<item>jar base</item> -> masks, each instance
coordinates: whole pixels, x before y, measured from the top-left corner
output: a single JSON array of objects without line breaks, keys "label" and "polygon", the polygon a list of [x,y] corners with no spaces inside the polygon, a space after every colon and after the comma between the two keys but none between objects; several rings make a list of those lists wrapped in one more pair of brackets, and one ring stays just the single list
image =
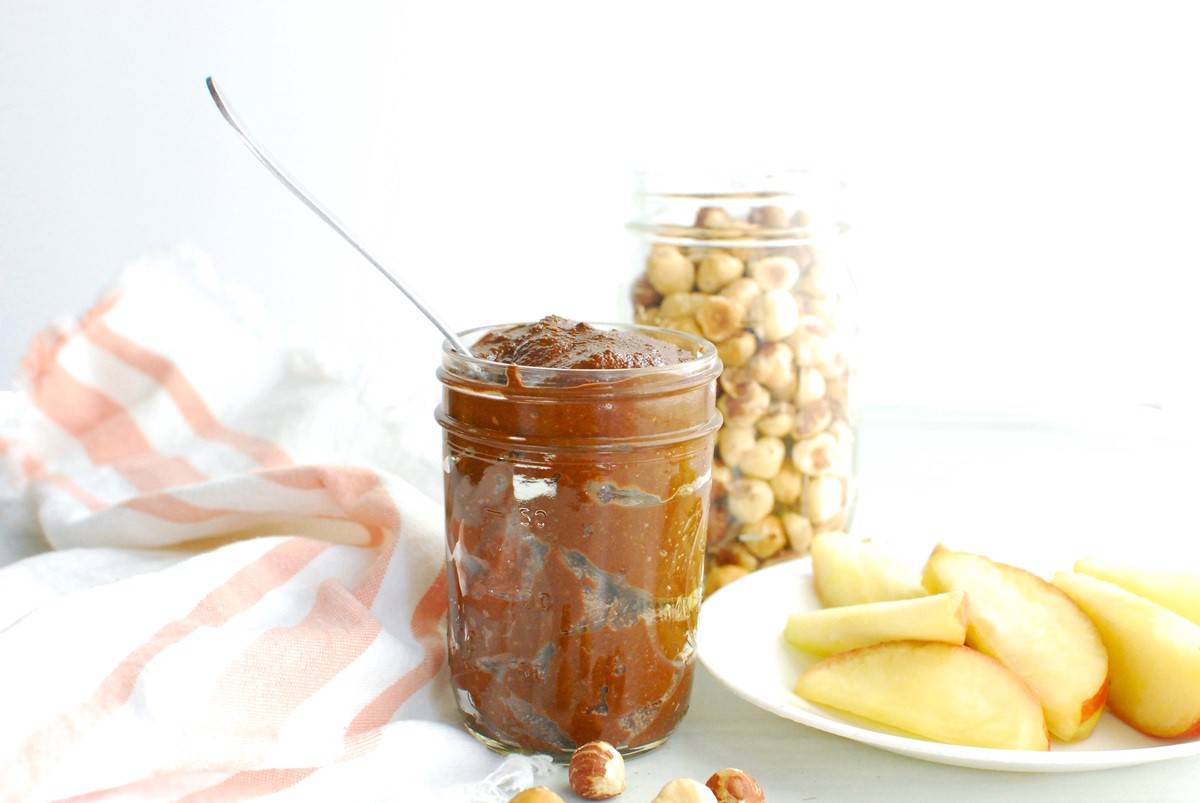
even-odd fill
[{"label": "jar base", "polygon": [[[469,722],[464,722],[465,729],[478,741],[490,750],[502,754],[510,754],[515,753],[529,755],[539,754],[550,755],[556,764],[569,764],[574,751],[532,751],[517,744],[501,741],[487,735],[473,728]],[[618,751],[626,758],[642,754],[658,748],[667,742],[669,736],[664,736],[659,739],[633,747],[617,747]]]}]

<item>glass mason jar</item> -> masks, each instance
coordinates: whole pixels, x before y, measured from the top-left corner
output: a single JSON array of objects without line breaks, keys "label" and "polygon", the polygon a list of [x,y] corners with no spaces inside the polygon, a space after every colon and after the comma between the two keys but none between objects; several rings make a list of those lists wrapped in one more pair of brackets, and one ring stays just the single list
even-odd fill
[{"label": "glass mason jar", "polygon": [[[547,752],[565,760],[581,744],[601,738],[628,754],[661,745],[687,711],[692,680],[695,624],[700,603],[714,436],[720,420],[715,408],[715,382],[720,367],[714,347],[703,339],[677,332],[624,325],[600,325],[638,331],[679,346],[696,356],[677,365],[607,370],[522,367],[469,357],[445,348],[438,375],[444,390],[436,416],[443,429],[449,611],[448,632],[450,674],[457,703],[472,734],[493,749]],[[497,326],[464,333],[468,346]]]},{"label": "glass mason jar", "polygon": [[701,181],[643,174],[638,191],[639,216],[630,226],[642,245],[632,297],[635,321],[701,335],[715,344],[724,366],[719,382],[718,407],[723,416],[713,471],[713,496],[707,536],[706,594],[769,562],[805,554],[815,534],[848,527],[856,496],[855,473],[858,418],[853,396],[855,324],[844,242],[845,227],[838,217],[841,183],[806,171]]}]

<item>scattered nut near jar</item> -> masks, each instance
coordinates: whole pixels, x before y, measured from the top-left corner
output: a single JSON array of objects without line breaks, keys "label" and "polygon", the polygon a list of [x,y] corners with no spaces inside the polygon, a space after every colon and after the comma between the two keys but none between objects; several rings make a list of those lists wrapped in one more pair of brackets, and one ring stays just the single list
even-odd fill
[{"label": "scattered nut near jar", "polygon": [[583,745],[576,749],[569,763],[569,782],[573,791],[581,797],[590,800],[604,800],[617,796],[625,790],[626,782],[625,770],[623,757],[611,744],[603,741],[595,741]]},{"label": "scattered nut near jar", "polygon": [[708,787],[692,779],[683,778],[670,781],[664,786],[651,803],[718,803],[717,799]]},{"label": "scattered nut near jar", "polygon": [[639,194],[641,216],[629,227],[645,242],[644,261],[632,295],[635,322],[700,334],[714,343],[724,366],[718,385],[717,406],[724,420],[717,442],[708,525],[705,591],[706,595],[762,566],[805,554],[816,534],[848,527],[855,501],[857,412],[851,397],[854,380],[854,323],[850,315],[850,282],[843,255],[843,225],[837,220],[841,185],[827,177],[799,171],[758,177],[739,176],[701,193],[695,186],[679,187],[676,177],[643,176]]},{"label": "scattered nut near jar", "polygon": [[527,789],[520,792],[510,799],[508,803],[564,803],[563,798],[545,786],[539,786]]},{"label": "scattered nut near jar", "polygon": [[733,768],[726,768],[714,773],[706,782],[706,786],[714,793],[718,803],[765,803],[765,795],[761,787],[755,779],[747,773],[739,769]]}]

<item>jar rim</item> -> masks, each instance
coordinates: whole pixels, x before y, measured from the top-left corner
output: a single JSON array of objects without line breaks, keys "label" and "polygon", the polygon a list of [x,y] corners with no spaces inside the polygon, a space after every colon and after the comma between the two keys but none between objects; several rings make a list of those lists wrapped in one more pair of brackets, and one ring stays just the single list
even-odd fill
[{"label": "jar rim", "polygon": [[[442,370],[453,376],[499,386],[508,385],[509,373],[516,371],[525,387],[551,387],[623,383],[633,379],[652,377],[683,379],[719,372],[720,364],[716,348],[711,342],[697,335],[665,328],[639,324],[587,321],[588,325],[605,329],[638,332],[680,347],[694,355],[691,359],[666,365],[619,368],[570,368],[516,365],[459,353],[447,340],[442,343]],[[527,325],[533,322],[516,322],[481,326],[458,332],[459,338],[470,347],[484,334],[512,327]]]}]

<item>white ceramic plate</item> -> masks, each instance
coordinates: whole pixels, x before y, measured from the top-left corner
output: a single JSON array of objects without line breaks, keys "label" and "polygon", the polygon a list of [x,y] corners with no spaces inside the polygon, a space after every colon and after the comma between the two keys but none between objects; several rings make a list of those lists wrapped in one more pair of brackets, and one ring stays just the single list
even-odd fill
[{"label": "white ceramic plate", "polygon": [[810,560],[804,559],[780,564],[757,572],[719,591],[703,604],[699,622],[698,656],[711,673],[738,696],[768,711],[808,726],[896,753],[933,762],[983,769],[1030,772],[1063,772],[1095,770],[1140,764],[1200,754],[1200,741],[1166,742],[1142,735],[1105,711],[1091,737],[1079,743],[1066,744],[1055,741],[1050,752],[1006,750],[943,744],[909,736],[824,707],[813,705],[791,692],[799,675],[815,659],[789,647],[781,637],[788,613],[821,607],[812,589]]}]

